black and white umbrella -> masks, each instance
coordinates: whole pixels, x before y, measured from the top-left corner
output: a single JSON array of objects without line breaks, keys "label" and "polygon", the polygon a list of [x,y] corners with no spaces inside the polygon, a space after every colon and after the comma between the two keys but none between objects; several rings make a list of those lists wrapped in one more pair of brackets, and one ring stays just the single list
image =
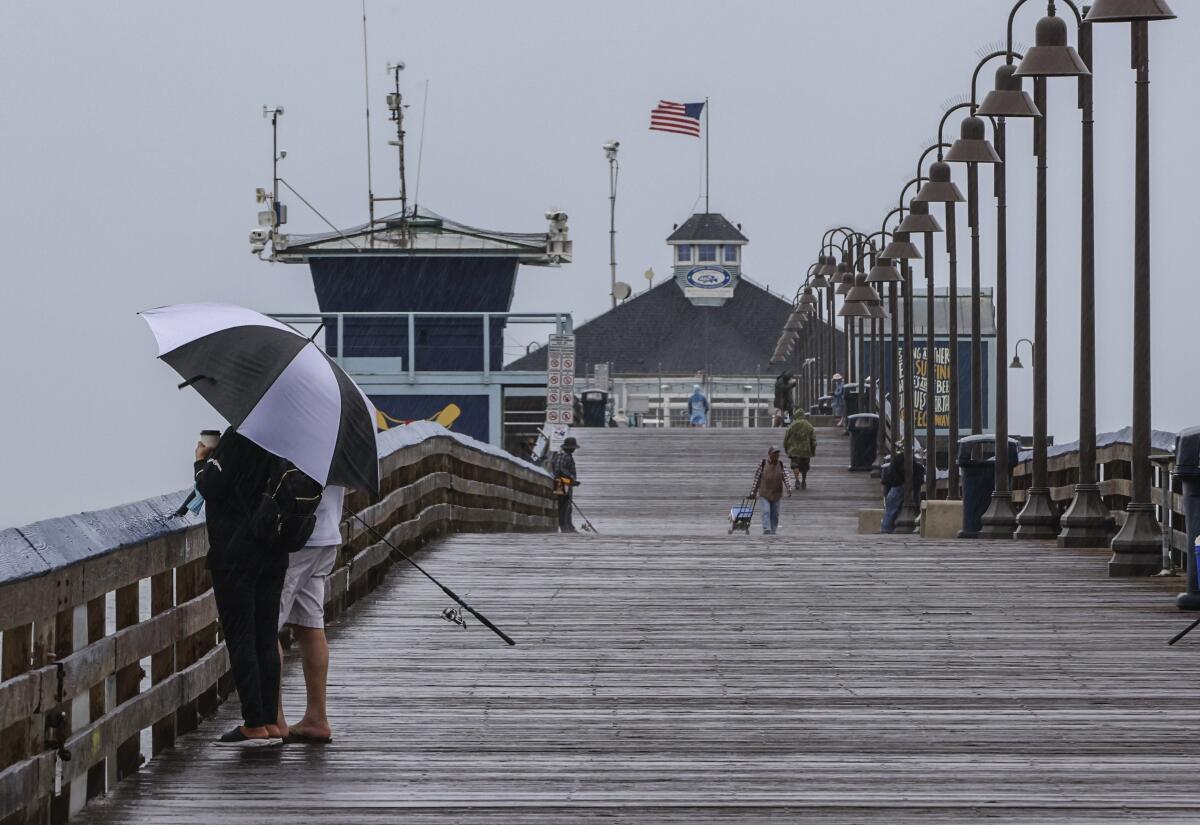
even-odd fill
[{"label": "black and white umbrella", "polygon": [[252,310],[233,305],[213,303],[189,303],[156,308],[138,313],[147,321],[158,344],[159,357],[178,372],[190,386],[197,390],[237,431],[270,452],[287,459],[318,482],[378,492],[379,485],[374,407],[351,378],[310,340],[288,326]]}]

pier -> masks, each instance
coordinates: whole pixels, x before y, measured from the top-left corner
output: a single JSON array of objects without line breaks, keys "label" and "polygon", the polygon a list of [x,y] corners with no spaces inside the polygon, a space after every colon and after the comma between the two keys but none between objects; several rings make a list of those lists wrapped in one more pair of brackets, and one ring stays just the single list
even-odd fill
[{"label": "pier", "polygon": [[[567,537],[544,532],[451,533],[422,546],[419,561],[446,577],[519,642],[509,649],[476,623],[465,631],[437,618],[447,600],[413,571],[397,565],[341,614],[331,628],[330,702],[336,741],[327,747],[287,746],[267,752],[233,753],[208,741],[235,721],[236,703],[228,703],[82,809],[72,820],[83,823],[387,822],[540,823],[587,821],[1049,822],[1188,821],[1200,813],[1188,782],[1192,773],[1186,734],[1200,709],[1191,699],[1192,653],[1164,646],[1182,622],[1161,579],[1109,579],[1106,550],[1066,550],[1047,542],[972,542],[855,534],[858,510],[879,500],[878,480],[848,471],[847,438],[823,427],[808,489],[785,499],[779,536],[728,535],[723,517],[731,501],[748,489],[756,462],[780,430],[581,429],[579,505],[600,532]],[[285,671],[285,707],[303,701],[298,667]]]}]

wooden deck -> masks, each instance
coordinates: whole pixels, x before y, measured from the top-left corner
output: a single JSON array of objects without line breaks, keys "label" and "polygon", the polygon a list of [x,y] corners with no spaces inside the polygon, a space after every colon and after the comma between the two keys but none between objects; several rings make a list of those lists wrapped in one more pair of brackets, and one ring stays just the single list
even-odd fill
[{"label": "wooden deck", "polygon": [[[519,641],[511,650],[478,625],[464,632],[438,618],[446,600],[426,582],[400,569],[332,629],[331,712],[338,736],[335,745],[243,753],[212,748],[206,739],[232,723],[236,703],[83,812],[82,823],[329,823],[698,823],[1200,822],[1195,762],[1200,709],[1194,685],[1200,633],[1173,649],[1164,643],[1185,621],[1166,596],[1181,583],[1106,578],[1104,553],[1025,544],[922,541],[915,537],[854,536],[854,510],[879,498],[876,480],[846,472],[846,439],[824,430],[809,490],[785,501],[780,536],[727,537],[724,513],[749,484],[755,463],[776,431],[582,431],[580,504],[602,535],[461,535],[429,548],[422,558]],[[288,664],[285,702],[301,707],[299,668]]]}]

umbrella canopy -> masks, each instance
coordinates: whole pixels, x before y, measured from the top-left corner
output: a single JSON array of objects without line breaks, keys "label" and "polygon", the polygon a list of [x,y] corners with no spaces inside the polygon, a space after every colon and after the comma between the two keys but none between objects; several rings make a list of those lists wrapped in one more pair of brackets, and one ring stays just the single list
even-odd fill
[{"label": "umbrella canopy", "polygon": [[139,313],[149,325],[158,345],[158,356],[185,379],[184,385],[193,386],[236,430],[271,453],[287,459],[318,482],[378,492],[379,484],[374,407],[351,378],[310,340],[284,324],[246,308],[219,303],[192,303],[156,308]]}]

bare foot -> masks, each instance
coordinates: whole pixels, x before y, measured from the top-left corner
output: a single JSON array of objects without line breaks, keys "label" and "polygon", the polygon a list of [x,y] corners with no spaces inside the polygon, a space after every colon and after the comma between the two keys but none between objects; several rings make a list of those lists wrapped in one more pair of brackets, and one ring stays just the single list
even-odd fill
[{"label": "bare foot", "polygon": [[327,721],[316,722],[305,718],[294,725],[290,726],[290,731],[293,735],[298,734],[311,738],[318,739],[327,739],[332,737],[332,731]]},{"label": "bare foot", "polygon": [[287,734],[279,725],[270,724],[265,726],[268,736],[272,738],[281,738]]},{"label": "bare foot", "polygon": [[265,726],[250,727],[243,725],[240,728],[243,734],[249,738],[269,738],[271,735]]}]

